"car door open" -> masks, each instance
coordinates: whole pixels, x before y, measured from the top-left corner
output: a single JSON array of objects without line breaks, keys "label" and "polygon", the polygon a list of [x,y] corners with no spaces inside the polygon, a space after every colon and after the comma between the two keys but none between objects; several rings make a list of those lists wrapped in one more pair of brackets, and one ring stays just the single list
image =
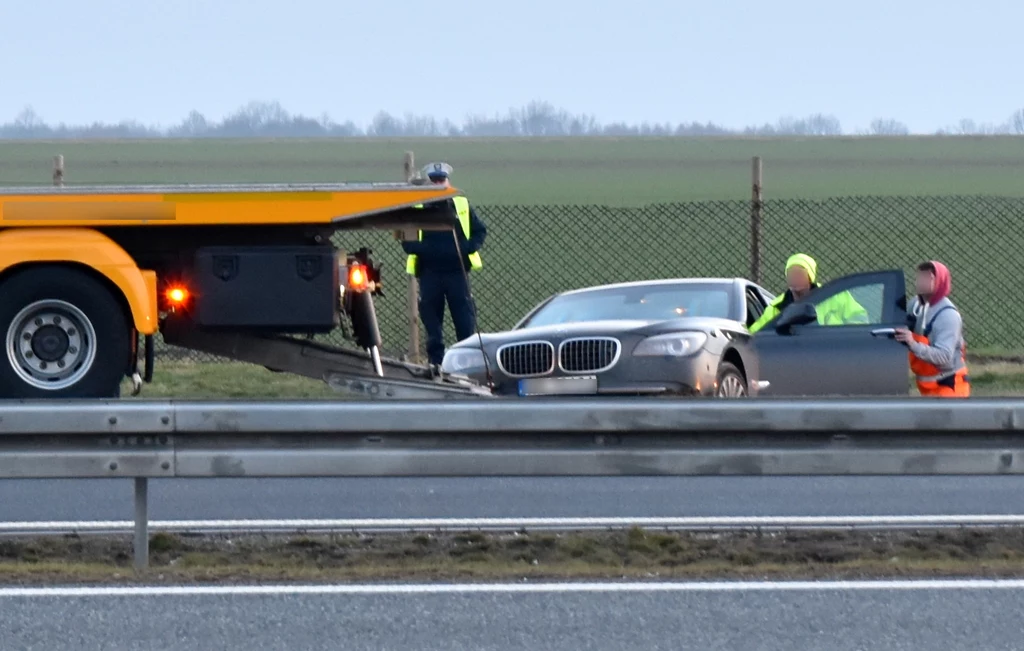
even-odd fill
[{"label": "car door open", "polygon": [[753,342],[759,360],[761,396],[906,396],[910,389],[907,349],[892,337],[895,328],[906,325],[905,275],[899,269],[854,274],[832,281],[815,290],[803,301],[788,305],[780,315],[753,336]]}]

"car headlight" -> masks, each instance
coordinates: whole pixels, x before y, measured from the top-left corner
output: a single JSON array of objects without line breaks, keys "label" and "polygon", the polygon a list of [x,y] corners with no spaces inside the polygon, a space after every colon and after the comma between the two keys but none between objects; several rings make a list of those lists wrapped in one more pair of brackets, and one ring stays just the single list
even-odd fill
[{"label": "car headlight", "polygon": [[707,335],[700,332],[683,332],[650,337],[640,342],[633,352],[633,356],[669,356],[682,357],[694,354],[701,350],[707,340]]},{"label": "car headlight", "polygon": [[478,348],[454,348],[447,351],[443,359],[441,367],[443,371],[450,373],[465,373],[468,371],[485,367],[485,360],[483,352]]}]

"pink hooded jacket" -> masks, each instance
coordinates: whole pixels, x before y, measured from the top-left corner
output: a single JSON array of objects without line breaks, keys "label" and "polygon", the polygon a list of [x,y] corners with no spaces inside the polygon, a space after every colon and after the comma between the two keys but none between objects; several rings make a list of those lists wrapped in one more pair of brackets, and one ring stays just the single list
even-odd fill
[{"label": "pink hooded jacket", "polygon": [[943,263],[934,260],[929,262],[934,266],[936,271],[935,276],[935,285],[934,290],[927,302],[933,306],[949,295],[951,291],[951,275],[948,269]]}]

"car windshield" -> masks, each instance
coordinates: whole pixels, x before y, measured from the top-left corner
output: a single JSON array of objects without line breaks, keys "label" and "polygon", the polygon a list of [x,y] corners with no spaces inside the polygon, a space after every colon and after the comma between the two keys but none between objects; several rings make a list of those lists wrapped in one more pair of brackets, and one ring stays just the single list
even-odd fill
[{"label": "car windshield", "polygon": [[607,320],[649,320],[654,321],[688,317],[733,318],[730,313],[730,293],[727,287],[719,285],[677,284],[658,284],[599,289],[555,297],[530,317],[521,327],[536,327],[567,323]]}]

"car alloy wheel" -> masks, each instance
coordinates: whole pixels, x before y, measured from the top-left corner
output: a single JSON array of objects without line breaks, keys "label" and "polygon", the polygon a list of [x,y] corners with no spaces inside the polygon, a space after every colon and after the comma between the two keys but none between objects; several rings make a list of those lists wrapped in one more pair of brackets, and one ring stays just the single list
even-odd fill
[{"label": "car alloy wheel", "polygon": [[715,393],[715,397],[720,398],[742,398],[747,397],[747,389],[745,380],[738,370],[731,364],[724,362],[719,370],[717,381],[717,387]]}]

